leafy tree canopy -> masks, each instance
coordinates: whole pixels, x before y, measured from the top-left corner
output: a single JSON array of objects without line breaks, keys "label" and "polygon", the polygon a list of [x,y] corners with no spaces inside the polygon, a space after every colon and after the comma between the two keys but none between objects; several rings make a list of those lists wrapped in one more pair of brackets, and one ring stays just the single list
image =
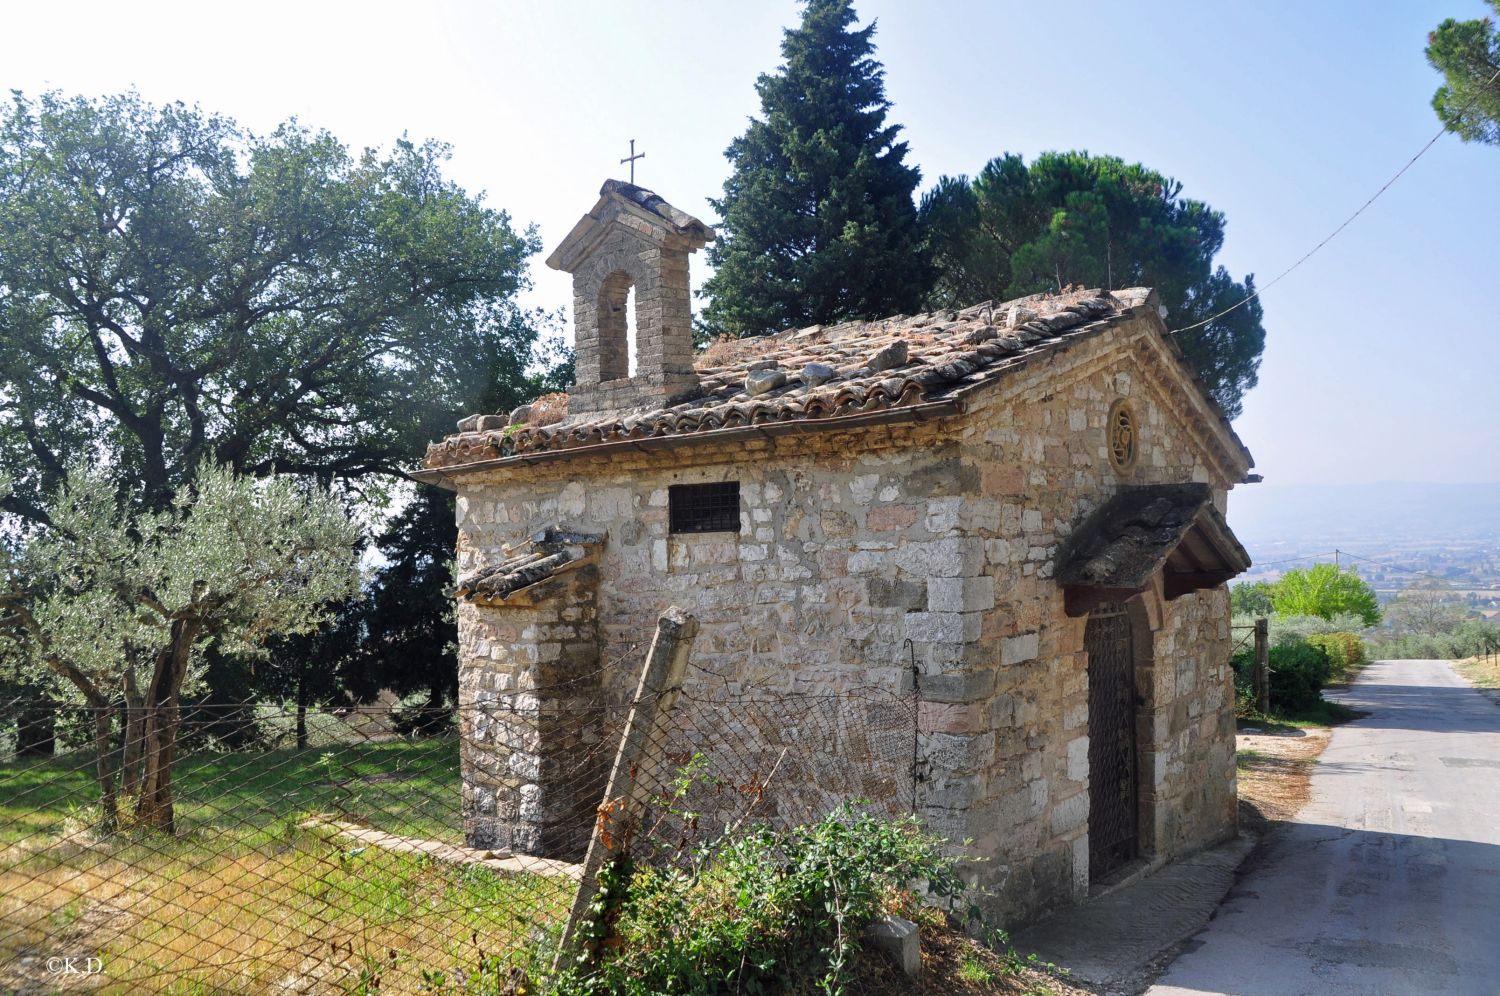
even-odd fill
[{"label": "leafy tree canopy", "polygon": [[1405,588],[1389,606],[1389,621],[1397,634],[1413,633],[1434,637],[1451,633],[1470,616],[1467,606],[1449,583],[1439,578],[1422,578]]},{"label": "leafy tree canopy", "polygon": [[782,45],[784,63],[775,74],[761,74],[756,84],[763,112],[725,152],[733,168],[721,199],[711,202],[720,216],[719,237],[707,254],[717,271],[705,284],[704,322],[710,331],[738,336],[771,333],[790,327],[909,312],[918,308],[926,283],[913,196],[920,179],[919,170],[906,164],[907,142],[898,141],[900,126],[888,123],[883,68],[873,56],[875,24],[855,28],[857,16],[849,0],[807,0],[801,25],[786,32]]},{"label": "leafy tree canopy", "polygon": [[[423,485],[373,539],[383,562],[370,576],[360,596],[341,606],[329,625],[313,633],[293,635],[274,642],[267,661],[257,661],[246,690],[297,701],[300,706],[338,700],[372,700],[384,689],[402,696],[426,693],[426,704],[414,717],[424,729],[440,723],[446,703],[457,701],[457,663],[452,596],[447,591],[454,584],[453,553],[458,538],[453,493]],[[521,378],[497,366],[480,397],[464,404],[469,411],[505,411],[542,394],[565,390],[575,377],[571,352],[557,349],[557,339],[549,339],[535,356],[536,364]]]},{"label": "leafy tree canopy", "polygon": [[[1445,79],[1433,96],[1432,105],[1443,124],[1467,141],[1500,144],[1500,74],[1500,32],[1489,18],[1460,21],[1451,18],[1444,21],[1429,35],[1426,55],[1429,62]],[[1489,0],[1490,8],[1500,16],[1500,0]]]},{"label": "leafy tree canopy", "polygon": [[228,119],[179,104],[155,107],[130,94],[93,100],[48,93],[33,101],[18,93],[0,118],[0,462],[17,476],[4,510],[43,522],[48,495],[63,482],[71,455],[91,454],[146,507],[161,509],[205,461],[248,474],[301,473],[329,481],[398,471],[501,363],[519,378],[535,335],[511,303],[537,239],[441,176],[445,147],[399,140],[391,151],[353,154],[330,135],[288,121],[266,137],[250,134]]},{"label": "leafy tree canopy", "polygon": [[1238,583],[1230,589],[1232,612],[1237,615],[1269,616],[1274,612],[1273,601],[1273,584],[1263,581]]},{"label": "leafy tree canopy", "polygon": [[[989,299],[1000,300],[1076,285],[1109,288],[1148,286],[1156,288],[1173,328],[1186,328],[1208,319],[1245,299],[1254,289],[1253,276],[1238,282],[1213,260],[1224,243],[1225,217],[1202,202],[1181,197],[1182,184],[1158,172],[1114,157],[1071,152],[1042,154],[1029,165],[1013,153],[991,160],[975,178],[944,177],[922,198],[921,218],[936,277],[928,302],[934,307],[964,306]],[[1265,336],[1258,299],[1175,337],[1208,391],[1229,418],[1239,415],[1244,394],[1255,385]]]},{"label": "leafy tree canopy", "polygon": [[1333,564],[1321,563],[1308,568],[1289,571],[1272,586],[1271,599],[1277,616],[1315,616],[1326,619],[1345,614],[1357,615],[1367,627],[1380,623],[1381,614],[1375,592],[1352,568],[1341,571]]},{"label": "leafy tree canopy", "polygon": [[[353,596],[360,581],[354,552],[359,533],[335,498],[307,482],[284,476],[258,482],[206,463],[161,511],[133,512],[105,471],[74,464],[48,513],[48,524],[8,548],[0,565],[0,629],[37,674],[52,677],[54,687],[87,702],[101,726],[100,781],[108,774],[109,713],[121,696],[144,723],[138,734],[144,768],[136,814],[149,825],[172,829],[170,774],[181,696],[201,675],[202,654],[211,644],[235,653],[255,652],[277,634],[313,631],[326,617],[326,605]],[[104,786],[106,809],[112,808],[112,789]]]}]

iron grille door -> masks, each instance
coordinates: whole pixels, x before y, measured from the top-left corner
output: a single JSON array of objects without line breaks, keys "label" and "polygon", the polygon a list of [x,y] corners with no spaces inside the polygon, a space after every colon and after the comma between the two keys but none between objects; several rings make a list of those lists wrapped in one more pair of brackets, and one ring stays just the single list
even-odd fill
[{"label": "iron grille door", "polygon": [[1138,826],[1135,669],[1130,619],[1120,606],[1105,606],[1090,614],[1085,631],[1088,679],[1090,799],[1089,830],[1091,879],[1100,879],[1136,857]]}]

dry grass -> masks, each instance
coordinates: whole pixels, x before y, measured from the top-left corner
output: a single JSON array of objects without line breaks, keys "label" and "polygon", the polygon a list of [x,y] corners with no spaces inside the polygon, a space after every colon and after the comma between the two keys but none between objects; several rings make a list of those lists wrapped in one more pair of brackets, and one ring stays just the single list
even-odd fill
[{"label": "dry grass", "polygon": [[[376,976],[386,993],[419,992],[423,970],[443,971],[450,980],[486,955],[529,956],[538,931],[560,921],[576,887],[571,879],[495,872],[343,841],[330,830],[298,827],[309,813],[334,811],[346,820],[449,844],[461,840],[456,739],[328,745],[323,750],[193,754],[180,762],[177,836],[126,830],[103,838],[92,832],[96,814],[85,804],[95,796],[86,752],[0,765],[0,992],[102,991],[123,993],[332,992],[368,989]],[[102,974],[59,979],[46,973],[48,957],[102,958]]]},{"label": "dry grass", "polygon": [[1312,769],[1329,739],[1330,731],[1327,727],[1303,726],[1267,722],[1243,724],[1237,740],[1238,786],[1242,828],[1262,834],[1292,819],[1309,798]]},{"label": "dry grass", "polygon": [[1465,680],[1497,705],[1500,705],[1500,655],[1492,655],[1485,657],[1477,657],[1453,662],[1456,670]]},{"label": "dry grass", "polygon": [[314,992],[355,989],[363,977],[381,974],[384,992],[418,992],[422,969],[461,970],[477,961],[473,935],[483,936],[486,951],[526,950],[531,926],[558,921],[572,895],[572,881],[531,876],[501,876],[481,868],[463,868],[372,849],[345,850],[316,834],[305,834],[277,849],[213,851],[176,845],[157,850],[97,845],[18,856],[9,848],[0,871],[0,986],[35,992],[47,985],[45,958],[59,954],[102,957],[104,973],[81,982],[105,992]]},{"label": "dry grass", "polygon": [[1500,655],[1493,655],[1486,657],[1477,657],[1455,662],[1455,667],[1466,680],[1480,689],[1500,689]]},{"label": "dry grass", "polygon": [[560,392],[554,392],[537,397],[530,405],[530,412],[525,424],[538,427],[554,424],[562,420],[568,414],[568,394]]}]

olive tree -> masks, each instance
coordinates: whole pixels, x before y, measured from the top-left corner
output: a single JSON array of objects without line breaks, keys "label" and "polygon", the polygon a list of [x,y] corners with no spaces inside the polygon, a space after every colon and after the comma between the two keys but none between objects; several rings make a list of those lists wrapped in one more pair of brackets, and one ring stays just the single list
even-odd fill
[{"label": "olive tree", "polygon": [[[103,469],[71,467],[43,526],[32,528],[1,560],[0,627],[33,671],[52,676],[61,692],[81,699],[93,715],[103,825],[112,828],[118,823],[117,770],[139,825],[173,831],[172,770],[183,694],[200,676],[203,651],[214,644],[231,653],[256,652],[275,635],[310,631],[324,620],[329,605],[358,591],[357,530],[338,501],[307,481],[283,477],[257,480],[205,464],[190,485],[179,486],[167,508],[134,512]],[[123,749],[118,769],[112,745],[115,719],[122,720]]]}]

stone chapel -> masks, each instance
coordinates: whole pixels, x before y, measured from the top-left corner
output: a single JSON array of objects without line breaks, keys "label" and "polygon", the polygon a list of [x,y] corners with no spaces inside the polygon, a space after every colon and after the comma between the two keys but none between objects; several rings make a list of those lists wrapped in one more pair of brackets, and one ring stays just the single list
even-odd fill
[{"label": "stone chapel", "polygon": [[[1250,565],[1224,518],[1228,490],[1254,478],[1251,457],[1174,346],[1151,289],[1089,290],[771,334],[694,349],[688,257],[715,237],[712,229],[639,186],[612,180],[546,263],[573,276],[577,385],[509,413],[472,415],[429,451],[417,478],[457,491],[461,705],[486,701],[535,675],[592,675],[650,632],[660,611],[676,603],[700,620],[694,659],[701,671],[744,687],[842,688],[904,681],[914,653],[922,689],[917,731],[929,774],[919,816],[952,841],[972,839],[993,917],[1010,926],[1086,896],[1091,886],[1158,865],[1229,837],[1236,831],[1235,724],[1227,582]],[[602,691],[584,687],[511,726],[464,716],[464,816],[469,843],[547,856],[576,855],[590,828],[564,786],[549,784],[549,735],[534,717],[566,712],[593,694],[630,694],[636,675],[603,669]],[[634,368],[625,307],[633,296]]]}]

